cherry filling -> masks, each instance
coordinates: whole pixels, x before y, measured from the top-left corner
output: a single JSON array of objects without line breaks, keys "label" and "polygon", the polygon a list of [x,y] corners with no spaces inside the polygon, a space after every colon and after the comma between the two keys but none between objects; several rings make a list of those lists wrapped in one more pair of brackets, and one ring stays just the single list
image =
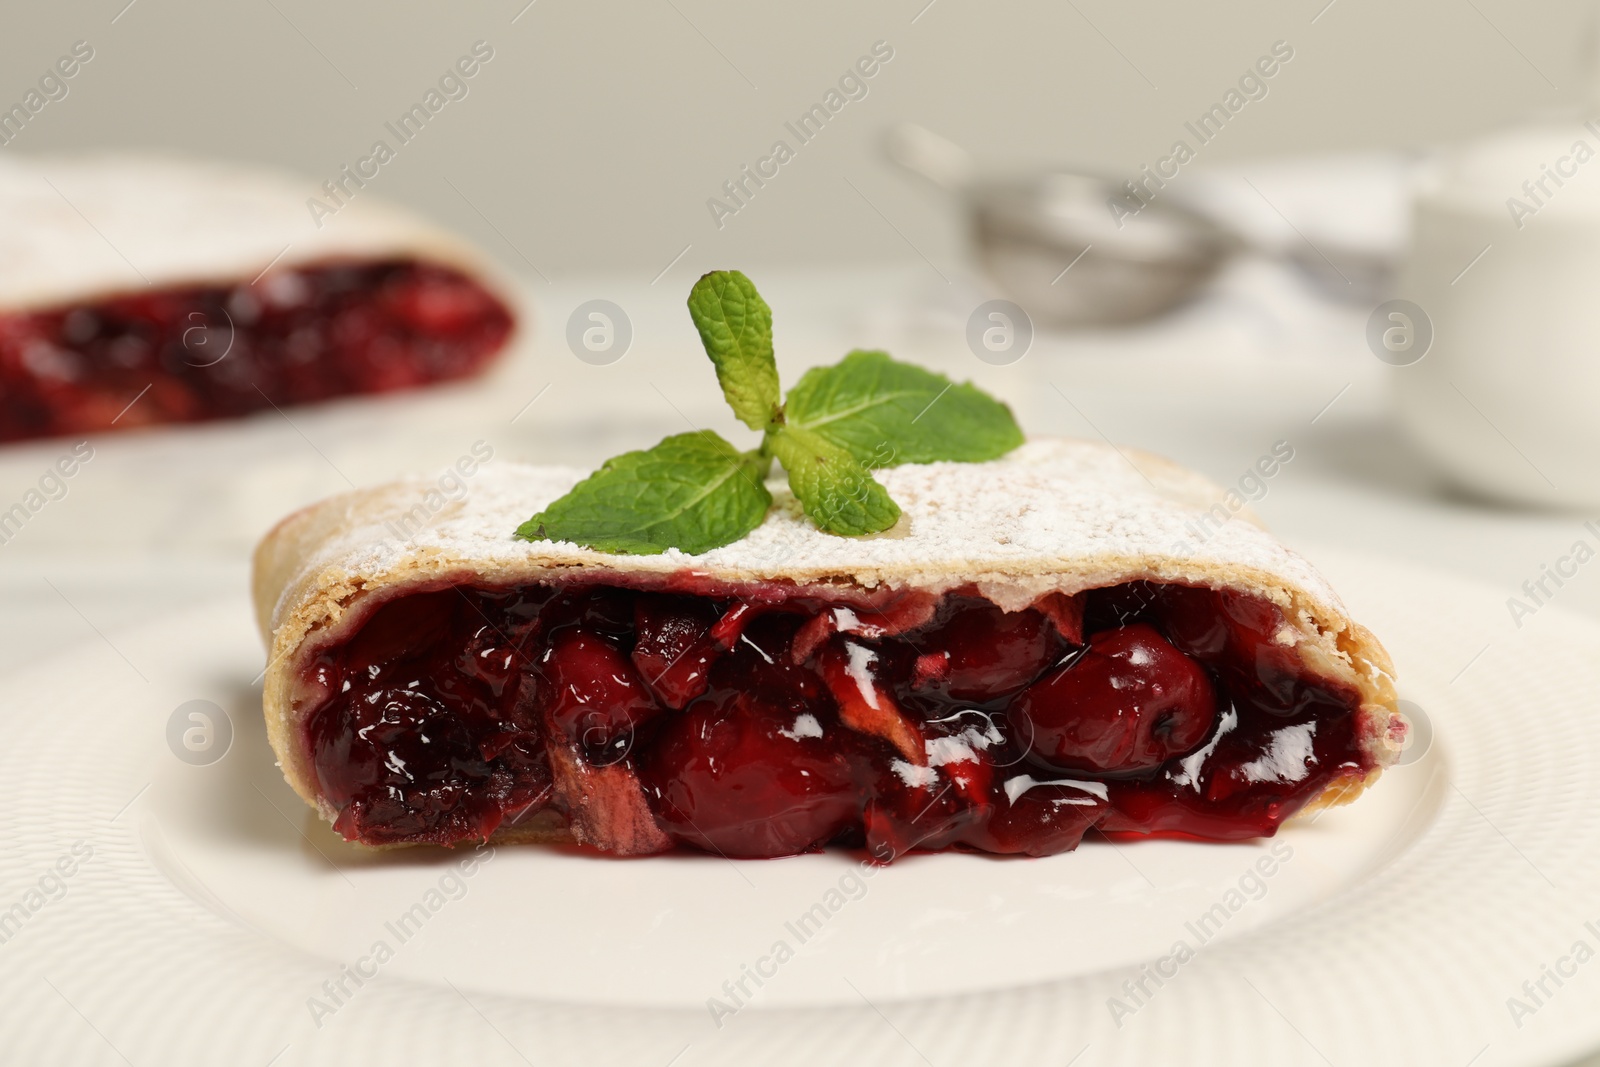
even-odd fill
[{"label": "cherry filling", "polygon": [[29,313],[0,314],[0,441],[159,423],[208,420],[354,394],[384,392],[473,375],[504,343],[513,325],[510,311],[486,289],[455,269],[408,260],[327,265],[268,273],[256,282],[229,287],[196,286],[125,295],[90,304]]},{"label": "cherry filling", "polygon": [[1213,731],[1219,710],[1214,689],[1201,663],[1184,655],[1147,623],[1135,623],[1094,634],[1089,645],[1035,682],[1013,703],[1012,714],[1027,727],[1034,761],[1053,768],[1096,774],[1150,771],[1174,757],[1192,751]]},{"label": "cherry filling", "polygon": [[345,837],[373,844],[476,841],[538,813],[563,818],[576,839],[616,853],[652,853],[679,844],[738,858],[788,855],[832,843],[864,847],[885,863],[911,850],[959,847],[998,853],[1052,854],[1074,848],[1089,830],[1230,840],[1267,835],[1333,782],[1371,769],[1358,744],[1358,691],[1310,672],[1280,635],[1286,620],[1271,603],[1233,592],[1140,582],[1045,601],[1008,613],[973,593],[910,595],[873,607],[818,599],[772,583],[748,592],[749,599],[603,586],[446,587],[403,595],[378,605],[348,640],[317,652],[302,685],[313,705],[305,739],[320,790]]}]

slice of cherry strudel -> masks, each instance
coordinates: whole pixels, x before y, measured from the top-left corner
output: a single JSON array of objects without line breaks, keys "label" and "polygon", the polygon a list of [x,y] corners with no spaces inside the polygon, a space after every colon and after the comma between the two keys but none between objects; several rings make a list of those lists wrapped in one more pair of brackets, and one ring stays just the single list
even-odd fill
[{"label": "slice of cherry strudel", "polygon": [[0,160],[0,441],[218,418],[355,394],[384,392],[475,375],[501,350],[514,328],[511,292],[466,244],[380,201],[348,178],[336,211],[310,212],[306,203],[314,196],[325,206],[329,193],[293,179],[238,167],[135,157]]},{"label": "slice of cherry strudel", "polygon": [[1080,441],[1041,439],[993,462],[908,465],[876,472],[906,516],[890,535],[852,540],[820,533],[775,483],[777,505],[750,537],[700,555],[621,556],[509,536],[520,520],[571,489],[581,472],[496,464],[475,474],[471,498],[404,540],[395,525],[429,489],[421,480],[347,494],[292,515],[269,534],[256,553],[255,600],[271,652],[264,697],[269,736],[290,785],[346,838],[369,845],[574,840],[614,854],[650,854],[682,845],[734,857],[776,857],[834,844],[866,848],[884,862],[915,848],[1043,855],[1073,849],[1088,830],[1227,841],[1272,834],[1296,814],[1354,798],[1394,759],[1407,727],[1396,709],[1389,657],[1312,568],[1251,521],[1233,520],[1199,542],[1190,522],[1221,495],[1208,481],[1163,460]]}]

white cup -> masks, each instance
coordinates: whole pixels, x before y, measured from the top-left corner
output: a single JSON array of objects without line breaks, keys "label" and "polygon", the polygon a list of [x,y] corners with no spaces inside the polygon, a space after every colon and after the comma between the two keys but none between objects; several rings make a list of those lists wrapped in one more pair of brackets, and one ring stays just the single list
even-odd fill
[{"label": "white cup", "polygon": [[1420,308],[1426,319],[1409,327],[1432,330],[1432,344],[1418,360],[1404,352],[1407,324],[1395,319],[1388,361],[1403,364],[1396,372],[1400,418],[1410,434],[1455,482],[1471,490],[1515,503],[1578,508],[1600,505],[1600,121],[1575,120],[1503,133],[1439,156],[1426,172],[1415,200],[1413,250],[1400,278],[1400,294]]}]

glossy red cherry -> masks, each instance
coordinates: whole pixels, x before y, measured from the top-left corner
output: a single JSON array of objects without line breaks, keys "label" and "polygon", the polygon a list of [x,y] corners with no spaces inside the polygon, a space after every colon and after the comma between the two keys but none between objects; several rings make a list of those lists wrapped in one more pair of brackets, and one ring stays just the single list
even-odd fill
[{"label": "glossy red cherry", "polygon": [[1218,661],[1225,653],[1233,634],[1228,617],[1223,614],[1216,591],[1205,588],[1181,586],[1166,586],[1161,591],[1161,621],[1164,634],[1182,653],[1209,663]]},{"label": "glossy red cherry", "polygon": [[487,687],[492,696],[498,698],[519,684],[525,664],[514,637],[499,627],[485,623],[476,628],[466,637],[455,658],[456,669],[462,676]]},{"label": "glossy red cherry", "polygon": [[1078,846],[1086,832],[1104,818],[1109,809],[1106,787],[1102,783],[1084,782],[1035,781],[1031,776],[1017,775],[1000,787],[988,817],[968,831],[962,839],[965,844],[993,853],[1045,856],[1071,851]]},{"label": "glossy red cherry", "polygon": [[939,849],[969,838],[988,818],[993,806],[992,790],[996,773],[991,753],[1004,739],[990,714],[970,709],[926,723],[925,759],[918,763],[894,759],[874,777],[872,797],[864,814],[865,845],[878,863],[888,863],[909,851]]},{"label": "glossy red cherry", "polygon": [[935,775],[929,777],[927,784],[908,783],[891,770],[880,774],[862,816],[865,847],[873,860],[880,864],[888,864],[910,852],[918,850],[931,851],[947,848],[971,832],[983,816],[983,812],[969,804],[960,796],[945,788],[943,779]]},{"label": "glossy red cherry", "polygon": [[986,600],[966,599],[953,602],[943,623],[914,641],[921,654],[931,657],[943,654],[946,662],[938,669],[934,685],[957,701],[992,702],[1017,692],[1040,675],[1067,648],[1056,629],[1042,613],[1031,610],[1005,612]]},{"label": "glossy red cherry", "polygon": [[566,629],[556,635],[540,664],[545,679],[544,698],[547,714],[568,738],[592,749],[602,748],[618,737],[629,733],[656,714],[658,708],[629,662],[607,639],[584,629]]},{"label": "glossy red cherry", "polygon": [[1053,671],[1018,696],[1011,710],[1032,728],[1032,759],[1051,767],[1103,773],[1121,773],[1151,769],[1199,745],[1214,726],[1217,713],[1216,695],[1204,670],[1161,637],[1150,625],[1139,623],[1094,635],[1086,652]]},{"label": "glossy red cherry", "polygon": [[1296,648],[1277,639],[1286,626],[1284,612],[1271,602],[1232,591],[1175,586],[1161,587],[1161,624],[1176,647],[1219,670],[1233,695],[1271,714],[1286,717],[1320,707],[1330,711],[1350,698],[1348,692],[1332,692],[1346,687],[1307,676]]},{"label": "glossy red cherry", "polygon": [[1302,672],[1298,653],[1290,646],[1279,643],[1274,639],[1286,623],[1282,612],[1270,602],[1228,591],[1218,593],[1219,605],[1232,633],[1231,657],[1236,663],[1236,673],[1249,676],[1257,703],[1267,710],[1282,714],[1293,713],[1309,696],[1300,683]]},{"label": "glossy red cherry", "polygon": [[844,730],[826,710],[799,704],[779,705],[741,692],[719,698],[705,697],[665,720],[650,752],[643,758],[640,773],[648,796],[654,798],[657,820],[676,839],[728,857],[767,857],[795,854],[825,843],[856,822],[861,802],[851,747]]},{"label": "glossy red cherry", "polygon": [[710,631],[717,618],[715,604],[701,598],[642,594],[635,603],[635,642],[631,657],[640,676],[665,706],[679,710],[706,691],[711,666],[724,649],[711,637]]}]

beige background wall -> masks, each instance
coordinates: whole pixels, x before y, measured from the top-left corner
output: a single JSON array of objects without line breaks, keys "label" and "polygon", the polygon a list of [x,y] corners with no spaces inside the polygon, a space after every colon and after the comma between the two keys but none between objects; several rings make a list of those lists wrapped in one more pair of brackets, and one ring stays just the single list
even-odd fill
[{"label": "beige background wall", "polygon": [[[781,5],[712,0],[503,0],[457,5],[297,0],[111,0],[51,4],[7,2],[0,24],[0,103],[15,103],[75,40],[89,40],[96,56],[0,153],[129,146],[206,153],[291,167],[321,180],[364,155],[385,129],[481,38],[495,55],[370,184],[369,191],[407,201],[469,232],[514,267],[555,277],[607,267],[654,275],[688,244],[684,265],[913,257],[908,241],[937,261],[956,255],[958,235],[940,199],[883,163],[878,140],[887,123],[912,118],[972,147],[994,169],[1057,161],[1126,172],[1156,157],[1278,39],[1296,54],[1195,165],[1260,155],[1415,145],[1477,131],[1532,110],[1581,99],[1584,4],[1576,0],[1334,0],[1180,2],[907,0],[864,4],[833,0]],[[879,39],[895,54],[813,142],[802,147],[782,127],[814,103]],[[798,150],[777,177],[719,231],[705,201],[782,137]]]}]

